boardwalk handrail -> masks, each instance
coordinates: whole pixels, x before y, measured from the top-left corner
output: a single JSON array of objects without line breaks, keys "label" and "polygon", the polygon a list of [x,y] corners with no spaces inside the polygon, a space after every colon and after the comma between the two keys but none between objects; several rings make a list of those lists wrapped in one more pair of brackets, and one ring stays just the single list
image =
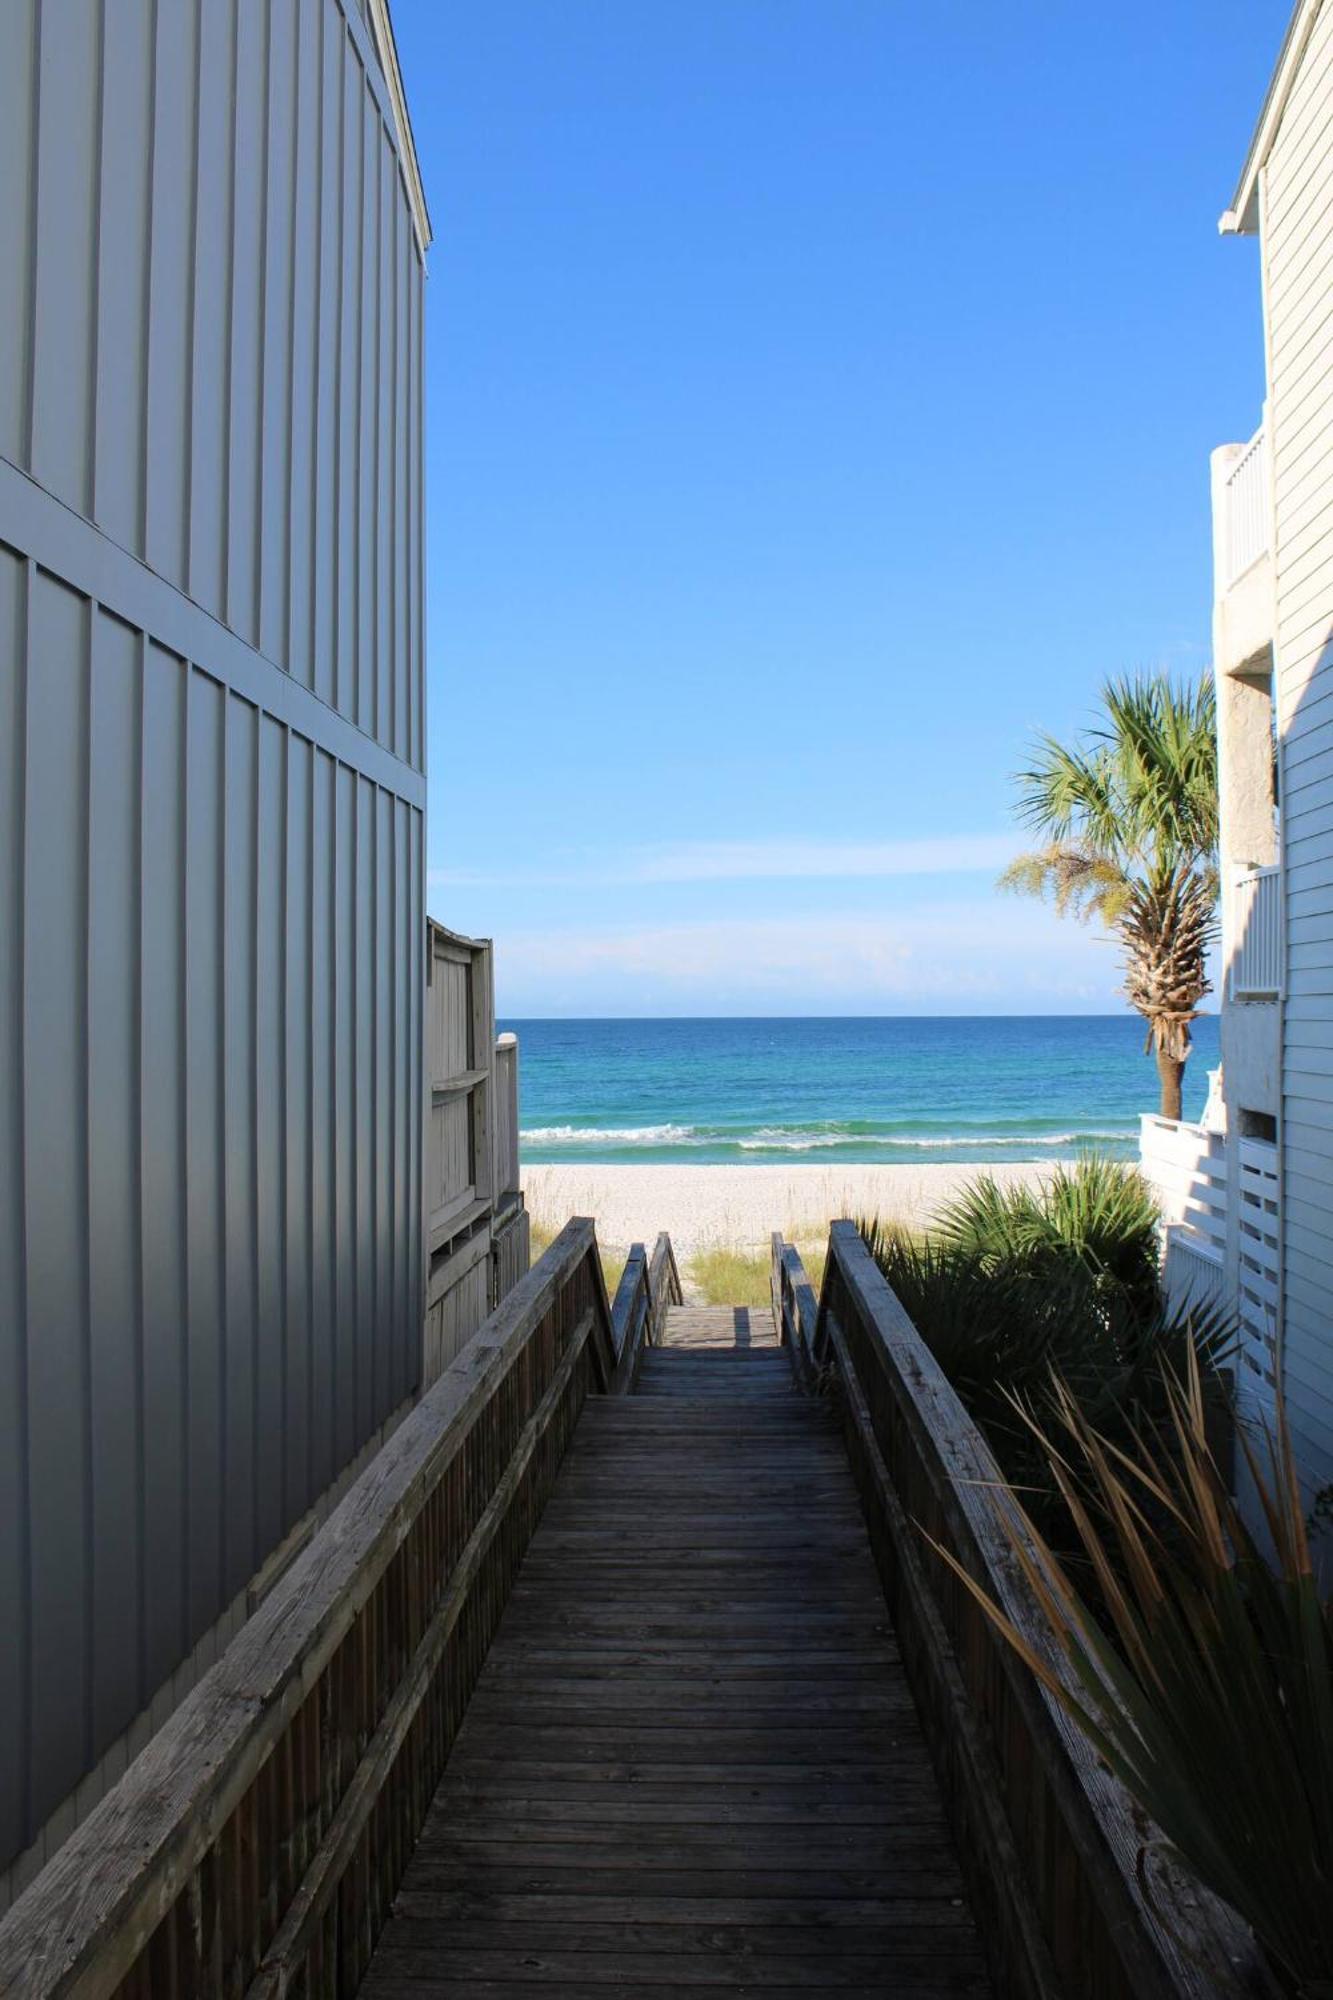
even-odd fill
[{"label": "boardwalk handrail", "polygon": [[659,1344],[669,1305],[682,1303],[682,1289],[670,1236],[664,1232],[658,1235],[650,1261],[643,1243],[633,1243],[618,1285],[612,1310],[612,1320],[617,1358],[614,1388],[622,1393],[632,1388],[645,1347]]},{"label": "boardwalk handrail", "polygon": [[589,1389],[610,1388],[618,1354],[591,1220],[573,1219],[386,1443],[280,1584],[167,1724],[14,1906],[0,1928],[0,1992],[8,1994],[273,1999],[290,1991],[339,1997],[355,1992],[434,1790],[516,1572]]},{"label": "boardwalk handrail", "polygon": [[779,1233],[774,1233],[771,1240],[771,1290],[774,1319],[781,1344],[789,1349],[798,1380],[807,1387],[813,1383],[818,1366],[815,1348],[818,1312],[818,1303],[798,1252],[793,1245],[787,1244]]},{"label": "boardwalk handrail", "polygon": [[[1247,1930],[1231,1912],[1178,1871],[1153,1861],[1145,1890],[1144,1842],[1152,1834],[1117,1781],[1097,1761],[1085,1740],[926,1542],[926,1535],[950,1549],[996,1600],[1033,1649],[1063,1672],[1063,1663],[994,1510],[1002,1475],[987,1445],[876,1265],[854,1223],[834,1222],[813,1347],[833,1372],[869,1532],[913,1691],[926,1726],[973,1900],[1005,1990],[1042,1997],[1095,1992],[1101,2000],[1224,2000],[1276,1992]],[[794,1250],[782,1245],[780,1263],[795,1296],[802,1276]]]}]

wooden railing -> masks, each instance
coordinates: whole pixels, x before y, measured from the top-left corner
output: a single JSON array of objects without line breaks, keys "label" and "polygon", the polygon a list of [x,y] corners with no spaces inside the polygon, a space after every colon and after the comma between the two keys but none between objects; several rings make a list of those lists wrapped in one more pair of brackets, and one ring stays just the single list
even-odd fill
[{"label": "wooden railing", "polygon": [[492,1223],[491,1257],[491,1307],[498,1305],[528,1269],[530,1258],[530,1219],[522,1203],[516,1200],[497,1215]]},{"label": "wooden railing", "polygon": [[659,1234],[650,1260],[642,1243],[632,1246],[617,1288],[611,1315],[618,1360],[614,1387],[621,1392],[631,1390],[645,1347],[659,1343],[668,1306],[682,1302],[682,1291],[674,1253],[668,1234]]},{"label": "wooden railing", "polygon": [[344,1997],[355,1992],[433,1794],[521,1558],[541,1512],[588,1391],[610,1389],[620,1363],[592,1222],[576,1218],[421,1400],[219,1662],[13,1908],[0,1929],[0,1994],[271,2000],[287,1993]]},{"label": "wooden railing", "polygon": [[518,1193],[520,1185],[519,1110],[519,1044],[516,1034],[508,1032],[497,1037],[494,1054],[494,1184],[497,1201]]},{"label": "wooden railing", "polygon": [[789,1351],[797,1378],[805,1387],[814,1387],[818,1372],[818,1362],[815,1351],[818,1313],[818,1304],[798,1252],[777,1233],[772,1236],[771,1291],[774,1318],[780,1341]]},{"label": "wooden railing", "polygon": [[489,1307],[498,1305],[528,1267],[530,1252],[530,1225],[521,1190],[519,1137],[519,1043],[513,1032],[499,1035],[494,1048],[494,1101],[493,1152],[494,1207],[491,1222],[491,1277]]},{"label": "wooden railing", "polygon": [[[1274,1992],[1246,1930],[1222,1905],[1155,1859],[1150,1830],[1065,1716],[931,1547],[927,1537],[948,1548],[983,1585],[1036,1652],[1060,1668],[1058,1652],[997,1516],[1002,1480],[990,1451],[877,1267],[853,1223],[834,1223],[817,1324],[810,1339],[805,1305],[792,1314],[791,1329],[841,1401],[848,1447],[901,1652],[934,1755],[979,1923],[988,1938],[1000,1990],[1028,1996],[1096,1995],[1096,2000],[1225,2000]],[[775,1238],[775,1293],[802,1302],[802,1276],[795,1252]]]}]

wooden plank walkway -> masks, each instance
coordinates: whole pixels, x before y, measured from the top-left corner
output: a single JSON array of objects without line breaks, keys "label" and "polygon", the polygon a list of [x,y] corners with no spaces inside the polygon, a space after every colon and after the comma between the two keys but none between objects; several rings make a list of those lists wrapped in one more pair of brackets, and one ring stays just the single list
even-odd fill
[{"label": "wooden plank walkway", "polygon": [[706,1987],[740,1993],[986,1996],[990,1990],[916,1714],[899,1663],[840,1436],[829,1410],[798,1395],[766,1311],[673,1307],[664,1344],[648,1353],[633,1398],[590,1398],[501,1624],[363,1991],[372,2000],[444,1995],[468,2000],[517,2000],[527,1994],[697,1996]]}]

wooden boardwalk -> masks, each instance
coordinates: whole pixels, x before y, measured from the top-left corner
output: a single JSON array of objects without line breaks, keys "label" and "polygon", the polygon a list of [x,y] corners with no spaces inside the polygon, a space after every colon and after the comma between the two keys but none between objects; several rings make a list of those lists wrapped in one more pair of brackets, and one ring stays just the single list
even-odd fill
[{"label": "wooden boardwalk", "polygon": [[839,1432],[828,1409],[797,1394],[767,1311],[673,1307],[664,1343],[646,1354],[636,1395],[588,1400],[544,1518],[532,1541],[363,1990],[373,2000],[440,1994],[472,2000],[534,1994],[665,1997],[710,1988],[747,1993],[984,1996],[990,1990],[926,1750],[900,1666]]}]

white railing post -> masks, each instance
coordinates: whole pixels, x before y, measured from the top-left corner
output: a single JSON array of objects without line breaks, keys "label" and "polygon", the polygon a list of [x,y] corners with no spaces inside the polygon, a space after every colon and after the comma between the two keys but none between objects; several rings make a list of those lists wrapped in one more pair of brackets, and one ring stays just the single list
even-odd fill
[{"label": "white railing post", "polygon": [[1224,483],[1226,572],[1225,587],[1230,588],[1246,570],[1268,552],[1270,544],[1268,485],[1268,454],[1265,428],[1261,426],[1227,472]]}]

